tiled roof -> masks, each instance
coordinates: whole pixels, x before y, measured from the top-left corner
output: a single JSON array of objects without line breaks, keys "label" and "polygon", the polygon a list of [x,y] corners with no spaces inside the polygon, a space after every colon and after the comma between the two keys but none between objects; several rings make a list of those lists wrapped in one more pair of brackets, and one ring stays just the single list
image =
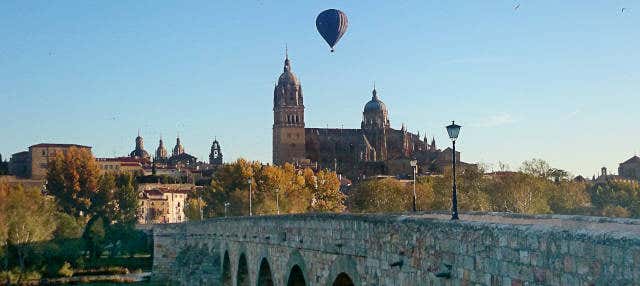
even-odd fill
[{"label": "tiled roof", "polygon": [[97,161],[114,162],[125,162],[136,163],[140,163],[141,159],[132,157],[116,157],[114,158],[96,158]]}]

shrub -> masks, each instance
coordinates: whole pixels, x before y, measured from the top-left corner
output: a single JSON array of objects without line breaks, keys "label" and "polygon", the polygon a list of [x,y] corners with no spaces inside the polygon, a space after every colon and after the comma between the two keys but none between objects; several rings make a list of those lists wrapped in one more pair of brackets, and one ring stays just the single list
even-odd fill
[{"label": "shrub", "polygon": [[74,271],[73,270],[70,263],[65,261],[58,271],[58,275],[62,277],[69,277],[73,276]]}]

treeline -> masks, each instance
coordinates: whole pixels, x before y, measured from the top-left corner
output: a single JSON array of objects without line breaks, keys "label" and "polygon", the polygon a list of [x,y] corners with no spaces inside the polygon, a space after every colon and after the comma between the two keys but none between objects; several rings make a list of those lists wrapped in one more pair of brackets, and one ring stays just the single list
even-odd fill
[{"label": "treeline", "polygon": [[250,201],[249,192],[251,188],[251,206],[253,215],[281,214],[292,213],[317,212],[341,212],[345,210],[345,196],[340,190],[340,183],[337,175],[333,172],[323,170],[316,173],[309,169],[303,170],[295,170],[291,164],[286,164],[282,167],[269,165],[263,165],[258,162],[251,162],[240,159],[233,163],[224,165],[215,173],[210,185],[199,193],[194,195],[189,199],[186,210],[187,217],[191,220],[197,220],[201,218],[200,209],[203,217],[234,216],[249,215],[249,209]]},{"label": "treeline", "polygon": [[[631,181],[603,180],[601,183],[572,178],[566,171],[549,167],[547,163],[538,158],[524,163],[518,172],[499,172],[486,174],[480,170],[467,170],[457,174],[458,207],[460,211],[475,211],[508,212],[530,214],[574,214],[617,217],[629,217],[640,218],[640,186],[637,182]],[[366,180],[353,187],[347,201],[348,209],[353,212],[402,212],[411,210],[413,195],[413,186],[411,182],[388,178],[379,180]],[[418,177],[416,184],[417,202],[418,210],[449,210],[451,206],[452,174],[449,169],[441,176]]]},{"label": "treeline", "polygon": [[[202,218],[249,215],[249,183],[252,191],[252,209],[254,215],[276,214],[278,201],[280,213],[329,212],[352,212],[356,213],[389,212],[404,212],[412,210],[413,192],[413,181],[390,178],[359,181],[343,193],[340,189],[340,183],[336,174],[325,170],[315,174],[310,170],[296,170],[289,163],[281,167],[263,165],[241,159],[233,163],[223,166],[214,176],[210,185],[189,199],[185,212],[190,221]],[[548,163],[538,159],[523,162],[520,169],[515,172],[508,171],[489,173],[479,170],[468,169],[457,174],[458,207],[460,211],[510,212],[528,214],[574,214],[619,217],[640,217],[640,185],[632,181],[605,180],[598,183],[573,178],[567,171],[550,167]],[[418,177],[416,183],[417,210],[422,211],[449,210],[451,206],[452,180],[451,170],[446,170],[442,175]]]},{"label": "treeline", "polygon": [[133,175],[124,174],[116,175],[109,174],[101,176],[97,164],[89,151],[73,148],[64,155],[60,155],[50,162],[45,190],[38,188],[24,188],[20,186],[11,186],[5,182],[0,181],[0,278],[2,282],[10,280],[14,283],[46,277],[72,276],[75,270],[80,271],[92,265],[102,257],[131,256],[138,253],[150,253],[150,247],[145,234],[134,229],[137,215],[138,198]]}]

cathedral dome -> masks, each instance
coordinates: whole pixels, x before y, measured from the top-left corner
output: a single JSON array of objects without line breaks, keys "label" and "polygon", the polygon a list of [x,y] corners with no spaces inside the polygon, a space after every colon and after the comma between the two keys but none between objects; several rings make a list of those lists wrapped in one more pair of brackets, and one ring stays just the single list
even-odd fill
[{"label": "cathedral dome", "polygon": [[382,111],[386,113],[387,109],[386,110],[386,105],[379,99],[377,95],[377,92],[374,87],[372,94],[373,94],[372,99],[368,102],[366,104],[364,108],[364,112],[378,111]]}]

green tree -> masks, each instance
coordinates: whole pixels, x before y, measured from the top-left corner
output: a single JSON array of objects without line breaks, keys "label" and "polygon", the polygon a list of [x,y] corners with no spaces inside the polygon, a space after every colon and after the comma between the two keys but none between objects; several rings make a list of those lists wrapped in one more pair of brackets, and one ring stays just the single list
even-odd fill
[{"label": "green tree", "polygon": [[563,180],[559,180],[555,186],[550,186],[550,190],[549,205],[553,213],[566,214],[586,214],[591,201],[591,199],[587,190],[587,184],[583,182],[578,182]]},{"label": "green tree", "polygon": [[91,206],[90,213],[95,216],[100,216],[108,218],[110,220],[116,220],[116,213],[118,210],[118,202],[115,195],[117,187],[116,184],[116,175],[110,172],[101,175],[98,184],[98,188],[95,194],[91,198]]},{"label": "green tree", "polygon": [[554,187],[551,182],[545,178],[539,177],[526,173],[516,173],[497,178],[495,178],[489,182],[487,189],[493,211],[533,214],[537,214],[550,213],[549,199],[550,189]]},{"label": "green tree", "polygon": [[99,258],[104,251],[104,249],[106,242],[106,228],[105,223],[102,217],[98,216],[93,216],[89,221],[86,227],[83,234],[83,238],[86,244],[89,257],[94,258]]},{"label": "green tree", "polygon": [[91,207],[91,200],[97,191],[99,176],[99,170],[98,166],[89,150],[75,148],[71,147],[65,154],[59,153],[56,158],[49,163],[47,178],[47,190],[56,197],[61,208],[67,213],[77,216],[82,213],[89,214]]},{"label": "green tree", "polygon": [[588,192],[590,193],[593,206],[595,208],[596,214],[603,215],[614,213],[624,213],[620,211],[614,211],[612,207],[619,207],[628,211],[630,217],[640,217],[640,186],[637,182],[625,181],[612,181],[614,180],[595,184],[590,187]]},{"label": "green tree", "polygon": [[[487,211],[491,209],[490,200],[487,192],[487,180],[483,178],[483,173],[474,169],[469,169],[456,175],[456,187],[458,202],[458,208],[459,212],[470,211]],[[447,169],[443,175],[438,177],[433,177],[431,180],[434,194],[432,203],[430,204],[429,209],[438,210],[451,210],[451,203],[453,187],[453,174],[451,169]]]},{"label": "green tree", "polygon": [[137,190],[134,185],[134,177],[128,173],[123,173],[118,176],[116,185],[118,186],[115,194],[115,198],[117,202],[117,213],[115,217],[117,221],[126,224],[135,224],[138,217],[138,208],[140,203]]},{"label": "green tree", "polygon": [[68,214],[57,212],[56,215],[57,227],[54,233],[54,237],[57,239],[76,239],[81,237],[83,232],[83,228],[82,224],[78,222],[76,218]]},{"label": "green tree", "polygon": [[206,208],[206,202],[203,200],[199,198],[188,198],[188,199],[185,205],[184,210],[185,215],[189,221],[197,221],[201,220],[201,210],[207,209]]},{"label": "green tree", "polygon": [[411,209],[412,199],[412,194],[405,184],[396,179],[388,178],[383,179],[372,179],[363,181],[352,188],[349,200],[349,205],[352,211],[357,212],[404,212]]},{"label": "green tree", "polygon": [[18,279],[18,284],[21,280],[26,267],[26,261],[32,244],[45,241],[51,239],[56,228],[56,220],[54,219],[55,209],[54,203],[42,195],[39,189],[25,189],[21,186],[19,186],[9,192],[3,205],[3,211],[6,215],[8,228],[8,243],[16,250],[20,271],[20,275]]}]

